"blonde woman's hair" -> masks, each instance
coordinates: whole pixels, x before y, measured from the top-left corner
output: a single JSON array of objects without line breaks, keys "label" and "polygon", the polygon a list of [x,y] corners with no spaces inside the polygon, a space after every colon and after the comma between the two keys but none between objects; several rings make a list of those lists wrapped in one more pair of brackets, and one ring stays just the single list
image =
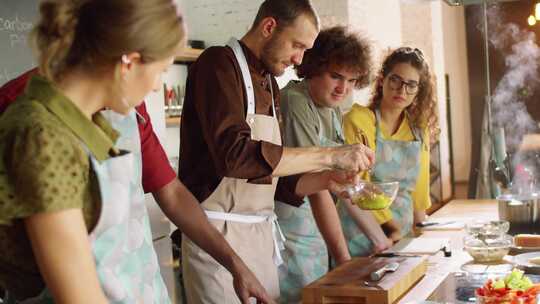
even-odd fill
[{"label": "blonde woman's hair", "polygon": [[83,67],[95,70],[104,67],[113,65],[121,59],[122,55],[134,52],[140,53],[143,62],[150,62],[169,57],[185,37],[185,31],[182,18],[175,3],[171,0],[44,0],[40,5],[40,20],[35,27],[32,33],[32,41],[37,52],[40,73],[51,81],[59,81],[66,72],[73,68]]},{"label": "blonde woman's hair", "polygon": [[434,88],[434,81],[428,65],[421,51],[417,48],[401,47],[390,52],[388,56],[384,59],[382,66],[378,73],[370,103],[370,108],[373,109],[379,108],[383,95],[382,81],[393,69],[398,63],[408,63],[417,70],[420,76],[419,83],[419,89],[411,105],[406,110],[413,125],[418,128],[423,129],[427,128],[429,132],[429,142],[432,144],[436,142],[440,133],[437,105]]}]

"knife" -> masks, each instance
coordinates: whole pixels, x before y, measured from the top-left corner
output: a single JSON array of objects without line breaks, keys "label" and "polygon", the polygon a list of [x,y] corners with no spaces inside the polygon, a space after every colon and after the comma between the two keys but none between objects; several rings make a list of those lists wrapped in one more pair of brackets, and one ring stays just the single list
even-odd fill
[{"label": "knife", "polygon": [[425,222],[420,222],[416,224],[416,227],[422,228],[425,227],[441,225],[442,226],[452,224],[456,222],[457,221],[445,221],[441,222],[429,221],[423,221]]},{"label": "knife", "polygon": [[415,254],[400,253],[392,252],[383,252],[381,253],[377,253],[371,256],[372,257],[420,257],[423,255]]}]

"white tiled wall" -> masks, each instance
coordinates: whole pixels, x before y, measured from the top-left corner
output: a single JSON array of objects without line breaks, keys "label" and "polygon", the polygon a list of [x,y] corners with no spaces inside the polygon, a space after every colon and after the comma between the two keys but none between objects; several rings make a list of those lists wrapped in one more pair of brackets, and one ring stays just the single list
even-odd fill
[{"label": "white tiled wall", "polygon": [[[221,45],[225,44],[230,37],[240,38],[248,31],[252,24],[262,0],[182,0],[182,6],[184,9],[188,26],[188,33],[189,39],[203,40],[207,46]],[[327,26],[338,24],[347,24],[347,6],[348,0],[337,0],[333,1],[325,0],[314,0],[313,4],[319,13],[322,25]],[[284,75],[278,78],[278,83],[282,88],[291,79],[296,79],[297,77],[292,69],[288,69]]]},{"label": "white tiled wall", "polygon": [[449,74],[451,105],[449,111],[451,112],[452,120],[452,134],[453,146],[454,168],[455,179],[458,181],[469,181],[469,170],[471,162],[471,136],[470,103],[467,57],[463,52],[466,48],[465,11],[463,7],[443,7],[444,42],[445,60],[445,71]]},{"label": "white tiled wall", "polygon": [[232,36],[239,38],[246,32],[251,25],[262,0],[182,0],[188,26],[188,34],[191,39],[204,40],[207,46],[222,45]]},{"label": "white tiled wall", "polygon": [[[401,45],[401,18],[399,1],[394,0],[361,1],[355,0],[348,0],[348,25],[366,36],[373,43],[373,56],[375,69],[379,66],[386,49],[389,47],[395,47]],[[365,89],[357,91],[353,93],[353,102],[366,105],[371,95],[371,86]]]},{"label": "white tiled wall", "polygon": [[[459,97],[459,109],[468,109],[467,87],[461,87],[465,82],[456,80],[466,77],[466,62],[448,54],[448,52],[459,53],[463,59],[466,55],[464,36],[459,32],[458,41],[448,42],[448,33],[464,22],[463,15],[455,12],[463,8],[449,8],[441,1],[368,0],[311,0],[319,13],[323,27],[339,24],[348,25],[362,32],[374,43],[375,66],[379,66],[382,58],[389,47],[396,47],[403,44],[419,46],[423,49],[436,75],[441,121],[445,125],[446,111],[444,96],[444,73],[451,73],[451,81],[456,82],[450,95]],[[183,4],[190,39],[204,40],[207,46],[224,44],[232,35],[239,38],[250,28],[261,0],[176,0]],[[460,179],[467,179],[469,152],[460,152],[455,155],[455,162],[458,166],[456,176]],[[450,173],[448,165],[449,147],[446,126],[443,126],[442,140],[441,144],[443,165],[443,174],[447,181]],[[345,109],[353,102],[366,103],[370,95],[370,88],[354,92]],[[454,143],[455,147],[454,151],[467,151],[467,141],[461,140]],[[295,75],[291,70],[279,80],[281,86]],[[466,126],[458,130],[462,137],[469,138],[467,124],[458,124]],[[449,183],[445,184],[445,192],[449,193]],[[177,131],[168,130],[169,134]],[[174,146],[178,143],[174,143],[167,146]]]}]

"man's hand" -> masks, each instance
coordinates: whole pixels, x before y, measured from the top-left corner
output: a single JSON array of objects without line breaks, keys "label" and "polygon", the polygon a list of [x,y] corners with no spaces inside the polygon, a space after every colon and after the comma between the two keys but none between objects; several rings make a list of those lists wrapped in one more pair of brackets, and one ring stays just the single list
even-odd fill
[{"label": "man's hand", "polygon": [[349,199],[350,197],[347,189],[358,182],[360,178],[357,173],[352,171],[332,170],[327,171],[323,172],[324,177],[326,180],[326,187],[330,192],[339,197],[343,199]]},{"label": "man's hand", "polygon": [[338,147],[330,148],[332,152],[332,169],[351,171],[356,172],[365,171],[369,169],[373,166],[375,158],[375,154],[371,149],[366,146],[362,144],[357,144],[353,145],[345,145]]},{"label": "man's hand", "polygon": [[250,298],[257,298],[257,303],[272,304],[277,304],[267,293],[264,287],[260,283],[253,273],[245,266],[241,266],[239,270],[232,274],[233,276],[233,285],[236,293],[240,300],[242,304],[250,304]]}]

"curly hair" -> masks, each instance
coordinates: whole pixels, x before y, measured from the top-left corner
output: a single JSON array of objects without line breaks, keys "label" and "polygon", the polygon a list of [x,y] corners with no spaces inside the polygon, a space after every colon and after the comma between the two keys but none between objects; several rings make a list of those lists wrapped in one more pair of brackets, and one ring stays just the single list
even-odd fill
[{"label": "curly hair", "polygon": [[397,64],[404,63],[408,63],[418,71],[420,76],[419,85],[419,89],[412,103],[406,110],[413,125],[419,128],[428,128],[430,143],[432,144],[436,142],[440,133],[437,106],[434,89],[435,84],[428,65],[421,51],[416,48],[402,47],[391,51],[384,60],[382,66],[377,75],[369,107],[373,110],[380,107],[383,96],[382,80],[389,75],[389,74]]},{"label": "curly hair", "polygon": [[345,26],[336,26],[331,28],[323,29],[318,35],[311,49],[306,50],[301,64],[295,67],[297,75],[301,78],[310,78],[321,74],[332,65],[349,68],[361,74],[355,85],[357,89],[365,87],[369,84],[371,77],[372,62],[371,59],[372,49],[369,41],[357,33],[349,32]]}]

